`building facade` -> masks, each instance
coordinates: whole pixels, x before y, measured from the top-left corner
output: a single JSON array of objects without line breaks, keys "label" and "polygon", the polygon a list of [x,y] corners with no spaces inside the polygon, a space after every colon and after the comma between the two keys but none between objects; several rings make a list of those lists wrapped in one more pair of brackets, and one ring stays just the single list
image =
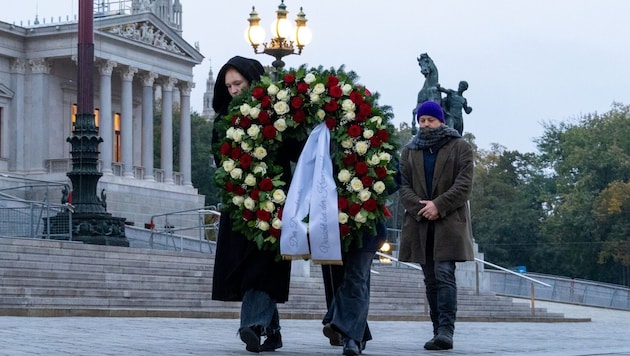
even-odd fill
[{"label": "building facade", "polygon": [[[94,34],[95,61],[94,78],[95,119],[103,142],[99,145],[101,177],[98,190],[107,190],[107,209],[112,215],[125,217],[129,223],[139,226],[149,221],[152,214],[203,207],[204,201],[191,182],[191,141],[190,96],[193,85],[193,67],[201,63],[204,57],[181,37],[181,5],[179,0],[134,0],[130,1],[95,1]],[[72,170],[71,145],[67,140],[72,134],[77,96],[77,40],[78,23],[76,19],[47,24],[36,21],[32,26],[18,26],[0,21],[0,188],[3,188],[2,174],[33,179],[71,183],[66,173]],[[154,111],[161,112],[160,132],[154,132]],[[173,111],[180,117],[178,131],[174,126]],[[173,140],[178,140],[178,155],[174,157]],[[159,136],[160,148],[154,147],[154,137]],[[160,151],[159,159],[154,159],[154,151]]]}]

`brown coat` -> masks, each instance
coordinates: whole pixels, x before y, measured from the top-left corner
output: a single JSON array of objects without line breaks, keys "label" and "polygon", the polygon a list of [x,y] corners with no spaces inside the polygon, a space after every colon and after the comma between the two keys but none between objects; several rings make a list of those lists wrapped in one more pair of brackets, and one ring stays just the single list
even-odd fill
[{"label": "brown coat", "polygon": [[433,200],[438,210],[440,217],[434,221],[435,229],[434,247],[433,256],[436,261],[467,261],[474,260],[473,244],[468,203],[472,191],[473,173],[473,153],[470,145],[464,140],[460,138],[451,140],[439,149],[436,160],[432,186],[432,195],[428,195],[425,177],[423,151],[404,147],[401,155],[400,166],[402,182],[399,192],[402,205],[405,209],[400,246],[399,260],[424,264],[426,259],[426,250],[429,221],[416,213],[422,208],[418,200]]}]

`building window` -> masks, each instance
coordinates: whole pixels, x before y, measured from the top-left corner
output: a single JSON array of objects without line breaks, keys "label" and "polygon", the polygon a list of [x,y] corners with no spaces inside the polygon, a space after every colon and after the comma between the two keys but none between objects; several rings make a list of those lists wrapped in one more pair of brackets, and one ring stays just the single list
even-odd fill
[{"label": "building window", "polygon": [[[72,115],[72,130],[74,131],[75,129],[77,112],[77,108],[78,108],[77,104],[73,104],[72,107],[71,111]],[[99,109],[95,107],[94,112],[95,125],[98,130],[99,127]]]},{"label": "building window", "polygon": [[121,127],[120,123],[121,117],[120,113],[115,113],[114,118],[114,131],[115,135],[114,142],[114,161],[117,162],[121,162]]}]

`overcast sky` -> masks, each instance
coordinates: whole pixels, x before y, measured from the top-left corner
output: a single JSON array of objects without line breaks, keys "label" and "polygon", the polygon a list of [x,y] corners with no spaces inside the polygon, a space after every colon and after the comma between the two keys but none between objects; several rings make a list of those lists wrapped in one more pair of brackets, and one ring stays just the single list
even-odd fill
[{"label": "overcast sky", "polygon": [[[544,122],[559,122],[573,119],[589,113],[609,111],[613,102],[630,103],[630,0],[435,0],[361,1],[339,0],[285,0],[292,21],[302,5],[314,38],[301,55],[284,57],[288,68],[306,63],[310,66],[338,67],[342,64],[359,75],[361,83],[381,94],[380,103],[394,108],[396,126],[401,122],[410,122],[417,95],[424,81],[416,59],[421,53],[428,53],[438,67],[440,85],[455,90],[460,80],[468,80],[469,90],[464,94],[473,110],[470,115],[464,115],[464,131],[474,134],[479,147],[486,150],[493,143],[523,152],[536,152],[532,139],[542,136]],[[216,75],[222,64],[233,55],[255,57],[265,65],[271,64],[273,57],[263,54],[255,55],[243,37],[251,7],[255,5],[269,38],[269,28],[280,0],[217,1],[181,0],[183,8],[183,36],[191,44],[198,42],[205,59],[194,71],[196,87],[191,97],[193,110],[201,112],[206,79],[210,66]],[[77,0],[21,0],[13,6],[3,6],[0,20],[10,23],[45,18],[73,15],[78,12]]]}]

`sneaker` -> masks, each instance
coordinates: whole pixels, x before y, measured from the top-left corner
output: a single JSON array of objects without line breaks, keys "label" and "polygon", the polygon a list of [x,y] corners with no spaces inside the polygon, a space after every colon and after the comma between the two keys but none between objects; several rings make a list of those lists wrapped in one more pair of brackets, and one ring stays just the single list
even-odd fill
[{"label": "sneaker", "polygon": [[244,327],[240,328],[238,332],[241,339],[246,345],[246,351],[257,353],[261,352],[260,337],[260,332],[258,327],[254,326]]},{"label": "sneaker", "polygon": [[269,334],[263,343],[260,348],[260,350],[264,352],[269,351],[274,351],[277,349],[281,348],[283,346],[282,342],[282,338],[280,333],[281,332],[277,331],[275,333]]},{"label": "sneaker", "polygon": [[355,356],[361,354],[359,343],[352,339],[348,338],[344,340],[343,351],[343,355],[346,356]]},{"label": "sneaker", "polygon": [[329,323],[324,325],[323,329],[323,333],[328,339],[329,337],[330,345],[335,346],[344,346],[344,343],[342,335],[340,333],[333,329],[332,325]]}]

